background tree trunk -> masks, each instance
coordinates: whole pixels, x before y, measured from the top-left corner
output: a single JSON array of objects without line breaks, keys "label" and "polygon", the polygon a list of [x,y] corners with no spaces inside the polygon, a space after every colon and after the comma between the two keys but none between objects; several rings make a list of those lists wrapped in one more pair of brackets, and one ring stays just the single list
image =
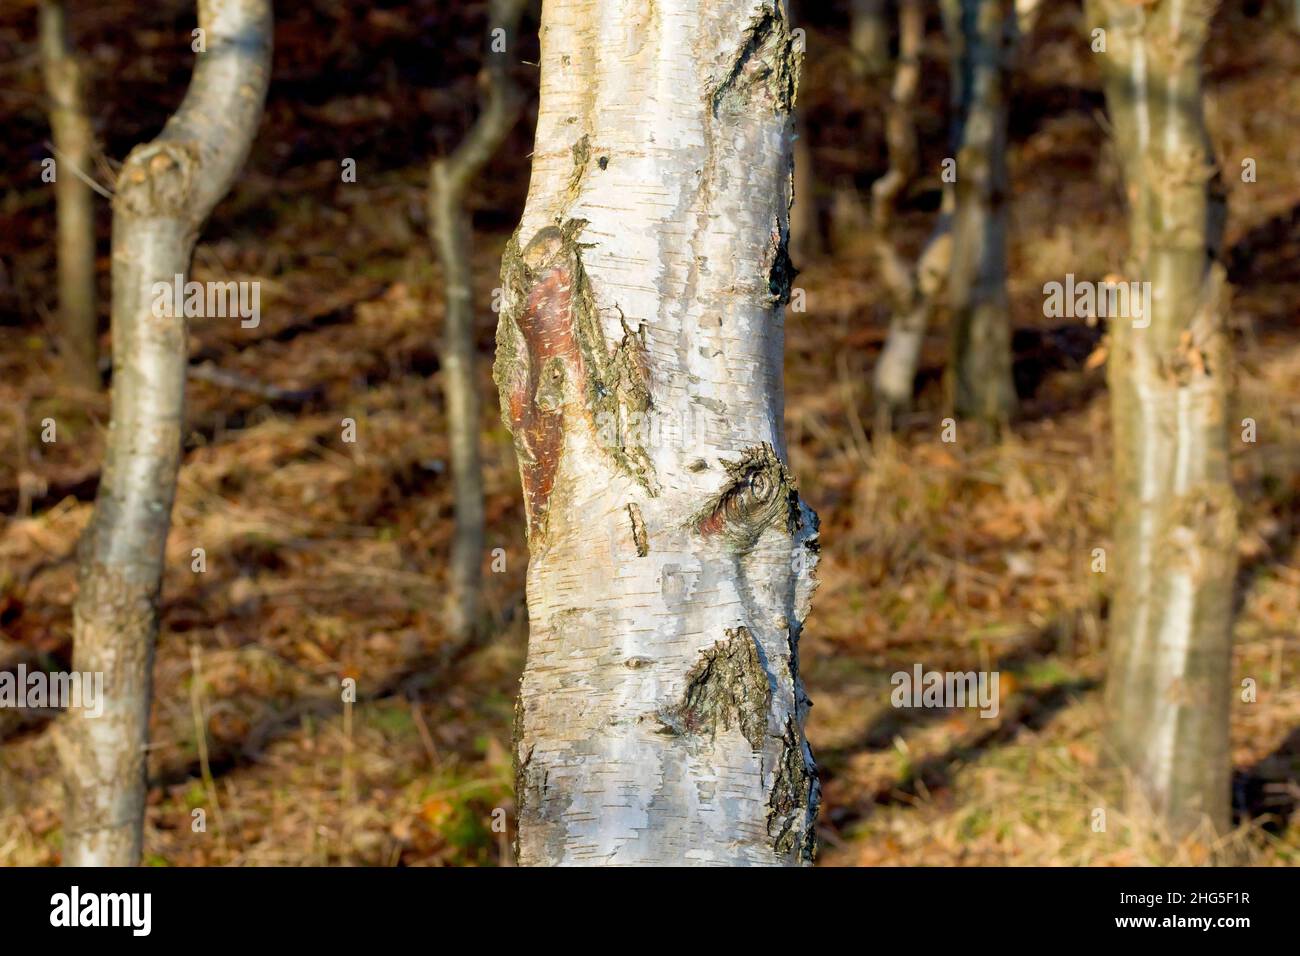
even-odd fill
[{"label": "background tree trunk", "polygon": [[893,216],[900,195],[916,175],[919,159],[914,116],[914,103],[920,77],[920,57],[925,25],[925,12],[920,0],[899,0],[899,53],[885,126],[890,168],[872,187],[873,235],[881,276],[891,292],[892,313],[886,341],[873,373],[878,417],[887,418],[910,405],[925,332],[946,282],[950,266],[953,195],[950,185],[943,185],[943,201],[936,227],[914,265],[903,262],[891,235]]},{"label": "background tree trunk", "polygon": [[518,117],[523,97],[511,82],[509,53],[490,50],[492,29],[504,29],[508,48],[513,48],[525,0],[493,0],[489,9],[489,37],[480,82],[485,86],[480,115],[454,153],[432,164],[429,197],[429,224],[431,239],[441,262],[446,293],[446,308],[442,370],[447,407],[454,509],[456,525],[449,568],[450,584],[446,602],[448,631],[460,640],[470,639],[481,623],[482,559],[485,538],[480,441],[480,411],[475,358],[477,350],[472,297],[472,223],[465,205],[466,190],[503,141]]},{"label": "background tree trunk", "polygon": [[530,640],[517,711],[518,850],[522,864],[791,864],[810,859],[819,787],[802,726],[808,704],[798,676],[797,645],[813,587],[818,528],[783,461],[783,306],[789,295],[788,227],[792,118],[799,66],[783,5],[764,0],[545,0],[541,28],[541,98],[532,176],[525,214],[505,254],[496,370],[504,418],[516,441],[527,513]]},{"label": "background tree trunk", "polygon": [[1208,185],[1215,173],[1203,117],[1200,59],[1215,3],[1208,0],[1163,0],[1143,8],[1115,0],[1092,3],[1093,21],[1106,28],[1107,52],[1103,61],[1106,97],[1130,198],[1132,276],[1151,283],[1150,327],[1121,316],[1111,320],[1108,372],[1114,428],[1118,501],[1113,569],[1117,583],[1111,614],[1107,707],[1116,754],[1132,774],[1142,805],[1155,811],[1172,837],[1183,837],[1207,821],[1219,835],[1230,827],[1229,715],[1233,584],[1236,566],[1236,507],[1227,451],[1227,409],[1230,356],[1224,328],[1224,269],[1212,260],[1223,215]]},{"label": "background tree trunk", "polygon": [[[800,266],[823,252],[824,248],[814,157],[805,116],[800,112],[795,117],[795,139],[793,147],[794,176],[793,183],[793,197],[789,215],[790,228],[789,245],[791,258]],[[802,8],[793,0],[787,0],[787,12],[792,22],[798,22]],[[798,50],[801,54],[807,50]]]},{"label": "background tree trunk", "polygon": [[1017,404],[1011,366],[1011,332],[1006,280],[1006,192],[1007,68],[1013,45],[1015,17],[1008,0],[961,0],[962,45],[958,71],[964,107],[958,111],[960,125],[949,295],[952,316],[950,341],[951,359],[947,375],[949,400],[957,416],[996,426],[1008,422]]},{"label": "background tree trunk", "polygon": [[1045,0],[1014,0],[1014,8],[1017,25],[1017,31],[1020,37],[1027,37],[1033,32],[1043,8]]},{"label": "background tree trunk", "polygon": [[790,245],[792,258],[801,264],[821,253],[822,249],[821,227],[816,195],[816,179],[813,164],[813,153],[803,124],[797,124],[798,134],[793,148],[794,164],[794,198],[790,212]]},{"label": "background tree trunk", "polygon": [[199,24],[206,34],[206,52],[198,53],[193,78],[183,103],[156,139],[133,150],[120,171],[114,203],[112,249],[114,378],[107,454],[92,519],[80,545],[79,593],[74,606],[74,670],[104,673],[104,713],[93,720],[72,709],[61,719],[58,738],[67,798],[64,862],[70,865],[132,865],[139,862],[146,783],[145,755],[162,565],[181,449],[187,357],[185,317],[178,315],[155,316],[153,285],[186,273],[200,228],[244,163],[257,127],[269,79],[272,23],[270,0],[229,0],[199,3]]},{"label": "background tree trunk", "polygon": [[65,7],[62,0],[44,0],[39,9],[40,43],[56,164],[58,306],[60,345],[65,381],[75,387],[98,391],[101,381],[98,369],[98,332],[95,299],[96,238],[92,191],[82,176],[88,176],[94,136],[84,102],[82,72],[68,36]]},{"label": "background tree trunk", "polygon": [[876,76],[885,72],[888,68],[890,60],[890,33],[888,15],[888,0],[852,0],[850,28],[850,46],[855,55],[854,66],[860,77]]}]

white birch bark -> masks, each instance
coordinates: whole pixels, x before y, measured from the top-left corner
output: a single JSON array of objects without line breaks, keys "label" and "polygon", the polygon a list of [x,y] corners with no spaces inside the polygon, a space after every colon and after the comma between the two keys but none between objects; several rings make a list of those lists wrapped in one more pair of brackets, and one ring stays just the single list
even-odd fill
[{"label": "white birch bark", "polygon": [[505,257],[496,372],[505,420],[515,436],[528,515],[530,643],[517,712],[518,851],[522,864],[794,864],[811,858],[818,783],[802,727],[808,703],[797,675],[797,642],[811,596],[817,545],[817,517],[800,501],[784,461],[782,366],[783,312],[791,274],[787,253],[793,107],[799,67],[783,4],[752,0],[545,0],[541,28],[541,95],[532,180],[524,216]]}]

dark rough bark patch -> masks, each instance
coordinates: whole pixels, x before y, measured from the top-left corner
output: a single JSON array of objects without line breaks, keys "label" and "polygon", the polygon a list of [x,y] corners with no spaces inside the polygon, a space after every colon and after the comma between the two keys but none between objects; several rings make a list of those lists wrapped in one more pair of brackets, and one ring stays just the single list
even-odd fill
[{"label": "dark rough bark patch", "polygon": [[820,802],[820,785],[810,753],[802,742],[792,719],[787,719],[782,739],[783,745],[774,783],[769,796],[768,833],[772,837],[775,851],[781,855],[797,854],[799,861],[811,863],[816,854],[815,822]]},{"label": "dark rough bark patch", "polygon": [[797,91],[799,71],[794,41],[780,3],[769,3],[755,16],[746,30],[740,48],[732,58],[725,76],[709,93],[713,116],[751,112],[760,104],[766,104],[776,113],[790,113],[793,109]]},{"label": "dark rough bark patch", "polygon": [[[807,696],[806,688],[802,680],[799,667],[798,645],[802,631],[802,625],[791,622],[787,629],[787,638],[789,669],[791,677],[795,700],[795,715],[801,723],[812,706],[812,700]],[[811,544],[816,545],[816,538]]]},{"label": "dark rough bark patch", "polygon": [[789,230],[778,225],[773,226],[770,248],[770,264],[768,268],[768,282],[769,292],[775,304],[785,305],[790,302],[793,280],[799,274],[789,254]]},{"label": "dark rough bark patch", "polygon": [[727,474],[727,484],[691,521],[695,530],[705,536],[723,534],[741,551],[753,546],[765,529],[783,518],[787,532],[793,534],[800,526],[801,520],[797,484],[768,442],[745,450],[737,462],[721,462]]},{"label": "dark rough bark patch", "polygon": [[598,443],[621,471],[635,478],[652,496],[659,492],[648,453],[632,436],[633,416],[645,415],[651,407],[648,370],[640,337],[624,324],[624,339],[612,347],[607,343],[582,261],[579,235],[586,221],[571,220],[562,226],[548,226],[539,231],[521,252],[514,238],[503,255],[502,278],[518,305],[499,319],[494,375],[500,394],[503,420],[515,438],[528,514],[530,535],[542,532],[564,442],[566,408],[574,407],[597,436]]},{"label": "dark rough bark patch", "polygon": [[627,508],[631,524],[634,543],[639,557],[646,557],[649,552],[648,538],[640,507],[635,503],[628,503]]},{"label": "dark rough bark patch", "polygon": [[516,816],[521,816],[524,812],[527,795],[526,781],[528,768],[532,754],[532,747],[525,747],[523,742],[524,714],[523,696],[522,691],[517,695],[514,709],[512,734],[514,743],[513,752],[513,769],[516,799]]},{"label": "dark rough bark patch", "polygon": [[726,630],[727,637],[704,651],[699,661],[687,675],[686,689],[681,704],[659,713],[658,718],[666,733],[675,735],[716,734],[718,730],[739,729],[755,750],[760,750],[767,731],[768,717],[771,706],[771,685],[754,638],[744,626]]},{"label": "dark rough bark patch", "polygon": [[572,148],[574,167],[568,185],[568,189],[571,196],[577,196],[591,156],[589,135],[585,134],[575,142]]}]

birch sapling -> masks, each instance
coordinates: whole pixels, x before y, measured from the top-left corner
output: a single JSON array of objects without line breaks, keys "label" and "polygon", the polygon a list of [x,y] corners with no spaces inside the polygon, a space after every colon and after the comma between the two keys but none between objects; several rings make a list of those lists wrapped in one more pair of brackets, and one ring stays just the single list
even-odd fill
[{"label": "birch sapling", "polygon": [[480,404],[477,386],[472,279],[472,225],[465,205],[467,189],[497,150],[517,120],[523,97],[511,79],[509,52],[515,43],[525,0],[492,0],[489,6],[489,43],[479,81],[483,88],[479,116],[454,153],[432,163],[428,214],[430,237],[442,265],[446,304],[442,373],[448,420],[455,526],[449,570],[450,584],[446,601],[448,631],[462,641],[473,637],[479,627],[482,610],[482,555],[485,541],[482,461],[480,447]]},{"label": "birch sapling", "polygon": [[114,368],[106,458],[91,520],[79,546],[79,591],[74,606],[74,670],[104,674],[103,715],[92,720],[72,709],[62,717],[56,736],[65,787],[64,864],[86,866],[134,865],[140,860],[146,784],[146,745],[163,560],[181,452],[187,356],[185,317],[178,309],[154,310],[154,286],[186,273],[202,225],[242,168],[258,125],[270,75],[272,16],[270,0],[199,0],[198,21],[204,40],[185,99],[156,139],[133,149],[122,166],[113,203],[112,268],[112,335]]}]

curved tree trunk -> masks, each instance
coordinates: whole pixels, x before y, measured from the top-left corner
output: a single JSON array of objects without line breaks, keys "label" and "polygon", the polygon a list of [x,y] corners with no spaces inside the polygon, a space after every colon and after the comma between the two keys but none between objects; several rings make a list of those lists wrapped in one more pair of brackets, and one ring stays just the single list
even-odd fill
[{"label": "curved tree trunk", "polygon": [[96,244],[93,198],[89,184],[80,177],[88,175],[94,136],[84,102],[82,73],[69,39],[63,0],[44,0],[40,7],[40,45],[46,89],[50,102],[50,120],[56,159],[57,254],[60,349],[65,380],[74,387],[99,390],[101,383],[98,367],[98,333],[95,300],[95,272]]},{"label": "curved tree trunk", "polygon": [[520,862],[527,864],[792,864],[811,858],[818,785],[803,726],[807,703],[798,677],[797,643],[813,587],[817,526],[783,460],[783,312],[791,276],[787,253],[792,117],[799,66],[783,5],[766,0],[545,0],[542,18],[541,98],[532,177],[525,213],[503,261],[504,300],[495,370],[503,411],[519,455],[531,557],[527,585],[531,634],[517,712],[516,756]]},{"label": "curved tree trunk", "polygon": [[80,547],[79,593],[74,606],[74,670],[104,673],[103,714],[92,720],[73,708],[60,721],[58,741],[67,797],[64,862],[71,865],[131,865],[139,862],[146,783],[145,755],[162,565],[181,449],[187,357],[185,317],[154,314],[154,285],[186,273],[199,230],[244,163],[258,124],[269,79],[272,23],[270,0],[209,0],[199,3],[199,24],[206,34],[206,52],[197,54],[194,76],[183,103],[156,139],[131,151],[120,173],[115,196],[112,247],[114,377],[107,454],[93,515]]},{"label": "curved tree trunk", "polygon": [[[508,53],[488,50],[482,76],[486,91],[480,115],[458,148],[448,157],[432,163],[429,197],[429,224],[431,238],[443,267],[446,307],[442,369],[447,408],[454,507],[456,525],[450,561],[446,619],[449,632],[462,641],[474,636],[481,616],[482,571],[481,564],[485,537],[480,436],[480,407],[476,373],[476,347],[472,293],[472,226],[464,203],[467,188],[501,144],[518,117],[522,96],[510,80]],[[525,0],[493,0],[489,13],[489,31],[502,28],[512,48]]]},{"label": "curved tree trunk", "polygon": [[1008,64],[1013,47],[1015,16],[1008,0],[961,0],[961,26],[964,40],[960,62],[960,89],[964,98],[957,155],[956,202],[953,217],[952,254],[949,290],[951,313],[950,362],[947,377],[950,404],[958,416],[998,427],[1008,421],[1016,408],[1016,394],[1012,377],[1009,303],[1006,286],[1006,156]]},{"label": "curved tree trunk", "polygon": [[1118,582],[1112,607],[1106,701],[1116,755],[1130,771],[1143,807],[1153,809],[1171,837],[1182,837],[1206,822],[1220,835],[1230,827],[1229,711],[1233,585],[1236,563],[1236,506],[1227,453],[1227,403],[1230,355],[1224,329],[1224,269],[1212,260],[1222,215],[1209,187],[1215,169],[1202,114],[1201,52],[1216,3],[1205,0],[1163,0],[1143,8],[1117,0],[1093,0],[1092,18],[1106,29],[1104,76],[1107,101],[1130,198],[1131,276],[1152,283],[1150,316],[1112,318],[1108,372],[1114,428],[1118,500],[1113,568]]}]

